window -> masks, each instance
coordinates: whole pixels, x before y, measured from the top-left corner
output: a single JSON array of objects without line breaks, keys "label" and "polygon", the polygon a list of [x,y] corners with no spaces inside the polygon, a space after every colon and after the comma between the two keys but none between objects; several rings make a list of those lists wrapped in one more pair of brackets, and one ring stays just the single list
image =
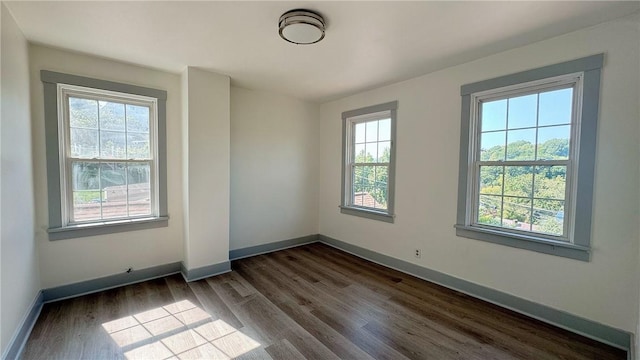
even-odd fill
[{"label": "window", "polygon": [[45,87],[45,121],[47,140],[50,239],[56,239],[85,236],[160,226],[166,226],[167,217],[166,208],[165,113],[166,92],[157,90],[58,73],[43,71],[41,77]]},{"label": "window", "polygon": [[599,80],[603,55],[590,57],[468,85],[462,87],[463,103],[457,235],[583,260],[589,260],[590,229],[597,114],[599,95]]},{"label": "window", "polygon": [[397,101],[345,112],[341,115],[343,119],[343,150],[342,195],[341,212],[347,214],[354,215],[393,223],[393,215],[395,152],[395,129]]}]

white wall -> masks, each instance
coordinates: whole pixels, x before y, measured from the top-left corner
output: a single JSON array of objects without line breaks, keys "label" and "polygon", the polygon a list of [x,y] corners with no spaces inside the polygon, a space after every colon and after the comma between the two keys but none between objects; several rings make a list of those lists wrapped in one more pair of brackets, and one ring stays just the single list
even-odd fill
[{"label": "white wall", "polygon": [[183,117],[183,129],[185,133],[183,176],[186,182],[184,189],[186,215],[185,220],[185,264],[188,270],[226,262],[229,258],[230,149],[230,77],[194,68],[188,67],[182,75]]},{"label": "white wall", "polygon": [[318,233],[318,109],[318,105],[282,95],[231,87],[231,214],[230,249],[238,249]]},{"label": "white wall", "polygon": [[1,157],[1,200],[0,221],[1,227],[0,304],[0,354],[4,354],[10,341],[23,320],[40,289],[40,283],[37,248],[34,239],[34,207],[29,92],[28,46],[25,38],[4,4],[1,4],[1,61],[0,72],[1,80]]},{"label": "white wall", "polygon": [[[638,141],[640,112],[638,102],[639,65],[638,19],[637,15],[561,36],[409,80],[324,104],[320,107],[320,233],[363,247],[621,329],[635,333],[638,321],[639,187]],[[593,255],[591,262],[583,262],[455,236],[460,120],[460,85],[594,54],[606,52],[602,79],[592,236]],[[340,214],[341,140],[341,112],[399,99],[397,127],[396,222],[391,224]],[[413,258],[412,250],[422,248],[422,259]]]},{"label": "white wall", "polygon": [[[181,111],[181,100],[180,75],[173,74],[99,58],[31,44],[30,49],[31,91],[36,211],[36,238],[39,246],[42,287],[47,288],[124,272],[129,267],[140,269],[183,260],[182,204]],[[41,69],[56,71],[166,90],[168,94],[167,103],[167,124],[168,210],[170,218],[168,227],[73,239],[49,241],[47,237],[48,216],[44,125],[43,88],[39,73]]]}]

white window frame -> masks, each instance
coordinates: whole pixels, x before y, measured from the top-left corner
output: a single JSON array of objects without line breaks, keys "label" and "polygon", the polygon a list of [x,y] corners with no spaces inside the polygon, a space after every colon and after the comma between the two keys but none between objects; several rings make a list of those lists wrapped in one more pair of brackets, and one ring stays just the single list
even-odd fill
[{"label": "white window frame", "polygon": [[[342,115],[343,125],[342,188],[341,196],[342,196],[340,208],[342,213],[392,223],[394,222],[395,155],[396,151],[396,143],[395,138],[397,115],[397,101],[396,101],[344,112]],[[359,164],[355,163],[355,128],[357,124],[390,118],[390,158],[388,163],[373,163]],[[353,182],[356,166],[387,166],[387,208],[385,209],[367,207],[354,204]]]},{"label": "white window frame", "polygon": [[[457,220],[455,227],[458,236],[589,262],[591,256],[591,227],[598,114],[600,90],[600,77],[605,54],[600,54],[461,86],[462,104]],[[479,132],[480,101],[494,100],[569,87],[574,87],[569,160],[560,162],[567,165],[565,192],[564,236],[556,236],[537,232],[517,230],[477,223],[477,210],[479,198],[479,169],[480,161]],[[519,161],[505,160],[503,165],[518,165]],[[549,160],[538,165],[552,165],[557,161]],[[536,162],[525,161],[522,166],[529,166]]]},{"label": "white window frame", "polygon": [[[63,227],[72,226],[78,224],[102,223],[106,221],[114,221],[127,219],[150,218],[157,217],[159,212],[158,203],[158,169],[157,162],[158,156],[157,145],[157,99],[150,97],[65,84],[58,84],[58,106],[59,112],[58,116],[60,169],[61,197],[62,207],[61,211]],[[99,156],[94,158],[71,158],[69,97],[73,97],[101,101],[105,101],[149,107],[149,135],[150,159],[104,159]],[[73,161],[81,161],[103,163],[150,163],[150,186],[151,214],[119,217],[81,221],[72,220],[73,206],[73,196],[71,176]]]},{"label": "white window frame", "polygon": [[[49,226],[47,230],[49,240],[58,240],[116,233],[120,232],[142,230],[168,226],[167,187],[167,149],[166,136],[167,92],[163,90],[44,70],[40,70],[40,77],[43,85],[44,117],[46,148],[47,183]],[[71,159],[65,155],[70,146],[70,136],[68,120],[68,104],[65,100],[68,94],[83,94],[79,97],[96,97],[102,100],[130,103],[153,103],[153,117],[150,123],[150,149],[153,158],[150,178],[153,194],[151,199],[152,205],[152,215],[132,216],[92,221],[71,222],[70,214],[72,203],[70,173]],[[126,162],[129,160],[111,159],[102,159],[102,162]]]},{"label": "white window frame", "polygon": [[[471,94],[471,137],[469,144],[470,163],[473,165],[469,167],[469,193],[473,195],[468,198],[469,207],[467,212],[468,218],[466,222],[470,226],[493,231],[511,233],[516,236],[533,237],[555,241],[561,241],[573,243],[573,235],[575,204],[573,200],[575,196],[576,183],[573,170],[578,162],[578,151],[579,145],[581,117],[583,73],[575,73],[546,79]],[[573,89],[571,126],[569,148],[569,155],[567,160],[484,161],[480,160],[481,114],[481,102],[498,100],[568,88]],[[477,222],[480,196],[480,166],[509,166],[550,166],[557,165],[566,166],[565,200],[565,209],[563,223],[563,236],[558,236],[532,231],[527,231],[483,224]],[[535,129],[542,128],[535,125]],[[533,209],[533,200],[531,205]]]}]

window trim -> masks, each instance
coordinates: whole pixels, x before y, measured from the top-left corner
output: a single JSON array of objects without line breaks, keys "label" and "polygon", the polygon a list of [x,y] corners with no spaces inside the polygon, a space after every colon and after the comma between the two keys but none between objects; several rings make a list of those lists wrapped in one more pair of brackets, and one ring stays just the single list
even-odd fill
[{"label": "window trim", "polygon": [[[394,211],[395,185],[396,132],[398,100],[386,103],[370,106],[348,111],[342,112],[342,157],[341,198],[340,209],[341,213],[390,223],[394,223],[395,215]],[[351,183],[346,177],[352,175],[349,166],[348,159],[350,152],[346,147],[352,143],[346,139],[353,132],[347,127],[351,122],[349,119],[356,117],[364,118],[368,115],[374,115],[381,112],[389,112],[391,120],[390,129],[390,138],[391,150],[388,168],[387,211],[378,211],[368,208],[351,205],[348,199],[351,189],[348,189]]]},{"label": "window trim", "polygon": [[[161,90],[56,72],[41,70],[40,74],[44,90],[44,109],[47,173],[48,206],[49,212],[49,226],[48,230],[49,240],[56,240],[81,237],[168,226],[167,196],[166,131],[166,107],[167,91]],[[157,168],[157,214],[149,217],[107,220],[78,224],[64,224],[61,190],[61,157],[60,139],[59,116],[58,84],[62,84],[122,93],[153,98],[157,100],[157,142],[156,147],[157,157],[155,161]]]},{"label": "window trim", "polygon": [[[65,228],[78,225],[99,223],[123,220],[131,220],[158,216],[158,191],[157,161],[158,157],[157,152],[157,106],[158,100],[155,98],[131,94],[126,94],[103,90],[58,83],[58,87],[59,115],[58,113],[59,139],[63,140],[64,145],[59,148],[61,169],[66,169],[60,172],[61,180],[61,204],[62,224],[66,224]],[[70,111],[68,103],[70,97],[75,97],[100,101],[105,100],[124,103],[128,105],[133,105],[149,107],[150,122],[149,127],[150,157],[145,159],[105,159],[100,157],[96,158],[75,158],[70,154],[71,142],[71,136]],[[151,214],[94,220],[72,221],[73,206],[72,193],[72,184],[69,178],[72,172],[72,163],[79,160],[91,162],[106,163],[150,163],[150,183],[153,184],[151,195]]]},{"label": "window trim", "polygon": [[[604,53],[591,56],[465,85],[461,87],[462,104],[461,121],[458,195],[456,229],[457,236],[475,239],[590,262],[591,250],[591,228],[597,131],[601,69],[604,61]],[[479,93],[572,74],[582,73],[582,85],[581,112],[578,116],[579,122],[579,143],[576,153],[573,174],[575,183],[572,191],[574,212],[573,224],[568,225],[573,228],[573,242],[558,241],[530,234],[518,234],[492,229],[473,227],[470,223],[471,203],[473,205],[470,168],[473,158],[470,153],[474,135],[471,120],[472,112],[474,108],[473,95]]]}]

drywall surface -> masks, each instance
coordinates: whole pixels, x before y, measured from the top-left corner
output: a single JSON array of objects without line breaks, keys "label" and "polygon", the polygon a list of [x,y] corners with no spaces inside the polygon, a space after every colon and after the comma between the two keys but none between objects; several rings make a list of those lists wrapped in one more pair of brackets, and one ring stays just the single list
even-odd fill
[{"label": "drywall surface", "polygon": [[[124,272],[129,267],[140,269],[183,260],[181,149],[181,102],[180,75],[173,74],[104,59],[31,44],[30,49],[31,93],[36,211],[36,238],[39,244],[42,287],[47,288]],[[168,227],[73,239],[49,241],[46,232],[48,224],[43,97],[43,87],[39,77],[42,69],[155,88],[167,91],[167,164],[168,212],[170,217]]]},{"label": "drywall surface", "polygon": [[0,170],[1,222],[0,309],[0,354],[4,354],[9,343],[29,310],[40,288],[37,247],[34,238],[34,205],[31,130],[29,99],[28,43],[4,4],[0,4],[1,10],[1,64],[0,68],[1,84],[1,165]]},{"label": "drywall surface", "polygon": [[[627,331],[636,332],[638,319],[638,275],[639,231],[638,224],[640,180],[638,159],[639,125],[638,84],[640,80],[638,14],[632,16],[536,43],[475,61],[324,104],[320,107],[320,214],[319,233],[391,256]],[[603,52],[606,56],[602,76],[592,233],[592,261],[585,262],[459,237],[455,235],[461,103],[460,90],[461,85]],[[395,100],[399,101],[397,125],[396,217],[394,225],[339,213],[341,174],[341,112]],[[413,257],[413,250],[422,248],[422,258]]]},{"label": "drywall surface", "polygon": [[282,95],[231,87],[231,210],[230,249],[238,249],[318,233],[318,157],[318,105]]},{"label": "drywall surface", "polygon": [[188,269],[198,268],[228,261],[229,249],[230,157],[230,77],[194,68],[188,67],[182,77],[184,109],[183,130],[187,132],[184,145],[186,152],[184,160],[185,197],[185,206],[188,216],[185,231],[185,264]]}]

